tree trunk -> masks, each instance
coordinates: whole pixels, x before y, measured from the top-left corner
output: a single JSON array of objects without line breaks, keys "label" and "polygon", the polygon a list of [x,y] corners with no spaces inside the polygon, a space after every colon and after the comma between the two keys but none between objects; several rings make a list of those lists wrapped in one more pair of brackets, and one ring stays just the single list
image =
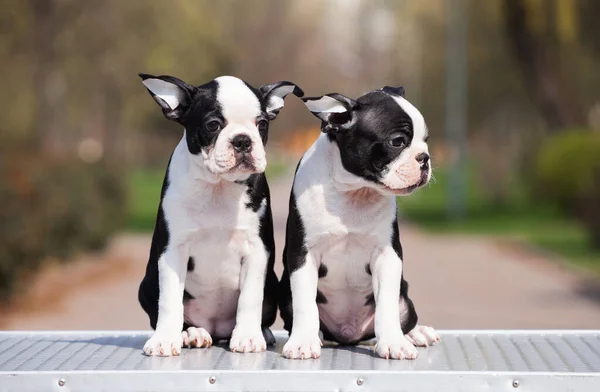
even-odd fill
[{"label": "tree trunk", "polygon": [[539,110],[551,131],[577,126],[585,125],[585,118],[583,109],[579,103],[575,93],[571,90],[570,85],[565,79],[565,75],[561,72],[559,58],[550,47],[551,43],[547,34],[536,34],[528,24],[531,19],[531,10],[526,7],[525,0],[504,0],[504,17],[506,32],[511,48],[523,75],[523,79],[530,97]]},{"label": "tree trunk", "polygon": [[45,154],[54,156],[64,153],[67,142],[62,136],[66,127],[65,116],[66,82],[59,65],[55,45],[55,41],[61,22],[58,18],[57,5],[55,0],[30,0],[34,20],[35,30],[33,34],[33,45],[36,67],[34,78],[36,92],[36,105],[34,126],[35,138],[39,151]]}]

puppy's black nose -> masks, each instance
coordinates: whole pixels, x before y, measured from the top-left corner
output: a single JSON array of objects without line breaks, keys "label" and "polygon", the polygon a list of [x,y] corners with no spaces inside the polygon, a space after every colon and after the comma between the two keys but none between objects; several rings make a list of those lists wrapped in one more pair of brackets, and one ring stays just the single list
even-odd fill
[{"label": "puppy's black nose", "polygon": [[422,153],[418,155],[417,155],[416,159],[419,163],[424,164],[428,163],[430,158],[428,154],[426,153]]},{"label": "puppy's black nose", "polygon": [[252,149],[252,142],[249,136],[241,134],[236,136],[235,136],[231,142],[231,143],[233,147],[236,152],[245,153],[249,153]]},{"label": "puppy's black nose", "polygon": [[428,169],[429,161],[430,158],[428,154],[426,153],[422,153],[418,155],[417,155],[416,159],[421,165],[423,170],[424,169]]}]

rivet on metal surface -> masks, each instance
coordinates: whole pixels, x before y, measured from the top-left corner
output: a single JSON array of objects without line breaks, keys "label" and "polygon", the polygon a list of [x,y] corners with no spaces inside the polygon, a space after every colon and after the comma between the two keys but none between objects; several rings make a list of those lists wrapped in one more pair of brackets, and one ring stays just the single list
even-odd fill
[{"label": "rivet on metal surface", "polygon": [[62,387],[63,386],[64,386],[66,382],[65,379],[61,379],[63,378],[59,379],[58,384],[58,385]]},{"label": "rivet on metal surface", "polygon": [[364,383],[364,379],[362,378],[358,378],[356,381],[356,382],[358,386],[362,386]]},{"label": "rivet on metal surface", "polygon": [[216,382],[216,378],[215,376],[211,376],[209,379],[209,383],[211,384],[215,384]]},{"label": "rivet on metal surface", "polygon": [[512,385],[514,388],[518,388],[520,384],[520,381],[516,379],[514,381],[513,379]]}]

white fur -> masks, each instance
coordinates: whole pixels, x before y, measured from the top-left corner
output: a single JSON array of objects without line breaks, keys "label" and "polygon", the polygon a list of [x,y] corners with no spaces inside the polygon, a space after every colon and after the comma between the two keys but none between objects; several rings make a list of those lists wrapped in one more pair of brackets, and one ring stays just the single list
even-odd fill
[{"label": "white fur", "polygon": [[296,87],[292,85],[284,85],[277,88],[270,92],[270,96],[269,96],[267,104],[267,109],[266,107],[267,112],[276,112],[281,109],[284,105],[284,98],[289,94],[293,92]]},{"label": "white fur", "polygon": [[[254,165],[254,172],[263,172],[267,166],[266,154],[257,126],[257,122],[261,114],[260,102],[256,96],[245,84],[242,80],[231,76],[223,76],[214,80],[218,83],[217,100],[228,123],[221,131],[213,148],[202,152],[205,165],[211,173],[220,175],[229,173],[236,165],[235,153],[231,142],[236,135],[246,135],[252,140],[252,150],[250,154]],[[230,181],[246,179],[252,172],[248,171],[245,176],[238,174],[225,176]]]},{"label": "white fur", "polygon": [[[413,119],[414,136],[410,147],[396,160],[390,164],[385,187],[372,183],[350,173],[343,168],[338,146],[322,134],[303,157],[296,174],[293,192],[305,232],[305,245],[308,251],[307,263],[290,275],[294,321],[289,342],[284,346],[283,355],[292,358],[315,356],[312,349],[318,340],[319,311],[330,332],[336,329],[349,339],[362,336],[365,331],[374,331],[378,341],[375,351],[382,357],[398,359],[416,358],[417,352],[413,343],[432,342],[438,337],[432,329],[424,331],[422,327],[408,338],[403,335],[400,321],[407,309],[399,297],[402,268],[402,261],[391,246],[392,225],[396,215],[395,190],[415,184],[408,182],[410,176],[401,177],[403,167],[408,167],[420,176],[421,169],[415,157],[420,153],[427,152],[425,121],[416,108],[402,98],[393,98]],[[312,112],[332,111],[340,113],[342,105],[332,98],[305,102]],[[346,310],[364,306],[366,297],[371,292],[375,295],[376,308],[374,314],[358,314]],[[327,303],[318,305],[318,313],[315,299],[317,286],[327,299]],[[324,278],[318,279],[316,270],[321,262],[327,266],[328,272]],[[372,278],[363,272],[367,263],[371,266]]]},{"label": "white fur", "polygon": [[301,359],[316,358],[320,357],[321,351],[321,341],[319,338],[319,313],[315,300],[317,291],[318,269],[316,261],[311,251],[307,256],[305,264],[291,275],[290,280],[292,292],[297,294],[292,302],[294,321],[290,338],[284,346],[282,353],[283,356],[291,359]]},{"label": "white fur", "polygon": [[399,359],[414,359],[418,355],[415,347],[407,340],[402,331],[400,322],[401,318],[401,307],[405,306],[398,299],[402,274],[402,262],[399,258],[390,244],[377,250],[370,261],[372,273],[373,289],[376,304],[375,321],[374,329],[377,340],[376,351],[381,357]]},{"label": "white fur", "polygon": [[213,342],[211,337],[209,333],[203,328],[189,327],[188,329],[182,332],[183,345],[186,346],[199,348],[210,347]]},{"label": "white fur", "polygon": [[317,100],[311,100],[305,101],[305,104],[310,111],[314,113],[342,113],[347,111],[346,107],[337,100],[326,95]]},{"label": "white fur", "polygon": [[[236,347],[239,351],[260,351],[264,346],[261,331],[261,306],[268,255],[259,236],[259,219],[266,211],[266,204],[256,212],[246,207],[248,197],[244,186],[227,181],[211,172],[204,164],[188,152],[185,135],[174,151],[168,174],[169,185],[162,201],[165,217],[169,232],[169,241],[166,251],[159,259],[159,306],[158,321],[155,333],[145,345],[144,350],[148,355],[178,355],[184,342],[181,331],[184,319],[204,329],[200,335],[203,340],[210,340],[210,333],[225,336],[234,332],[234,338],[240,337],[241,344]],[[184,310],[182,299],[184,287],[196,299],[188,301]],[[187,273],[188,256],[194,257],[195,265],[193,272]],[[248,337],[255,344],[255,348],[242,346]]]},{"label": "white fur", "polygon": [[142,82],[151,92],[168,104],[171,109],[174,109],[178,107],[182,101],[184,97],[184,95],[180,88],[175,84],[169,83],[159,79],[149,78]]}]

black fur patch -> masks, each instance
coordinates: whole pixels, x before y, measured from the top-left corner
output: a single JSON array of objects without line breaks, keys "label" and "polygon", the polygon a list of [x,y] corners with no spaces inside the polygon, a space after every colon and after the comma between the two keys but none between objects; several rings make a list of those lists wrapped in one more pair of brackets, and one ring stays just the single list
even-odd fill
[{"label": "black fur patch", "polygon": [[194,299],[194,297],[186,290],[184,290],[183,295],[183,301],[185,302]]},{"label": "black fur patch", "polygon": [[322,264],[320,264],[318,271],[318,278],[322,278],[326,276],[328,271],[326,265]]},{"label": "black fur patch", "polygon": [[372,274],[371,268],[369,263],[368,262],[365,266],[365,270],[367,274],[371,276]]},{"label": "black fur patch", "polygon": [[[400,292],[400,307],[405,306],[407,311],[403,312],[404,317],[401,321],[401,327],[404,334],[409,332],[417,325],[418,317],[414,305],[408,294],[408,283],[404,278],[404,274],[402,274]],[[402,247],[400,242],[397,214],[396,211],[396,217],[393,223],[391,240],[393,248],[398,256],[404,264]]]},{"label": "black fur patch", "polygon": [[[265,212],[260,219],[259,235],[264,245],[265,249],[269,254],[265,281],[263,305],[262,310],[262,320],[261,325],[263,328],[271,326],[274,323],[277,316],[278,279],[274,271],[275,255],[275,248],[273,222],[270,199],[270,192],[265,174],[261,173],[256,175],[248,184],[249,188],[253,188],[252,192],[248,191],[248,194],[252,194],[255,199],[266,200],[266,207]],[[254,201],[253,205],[257,204]]]},{"label": "black fur patch", "polygon": [[[284,268],[279,288],[279,303],[280,315],[284,322],[284,329],[290,332],[292,328],[293,322],[292,299],[291,294],[290,275],[304,264],[307,252],[305,246],[305,236],[304,227],[297,208],[295,199],[292,188],[289,201],[289,210],[286,227],[286,231],[285,246],[283,250],[283,257]],[[297,171],[301,161],[296,166]]]},{"label": "black fur patch", "polygon": [[[399,156],[405,148],[409,147],[413,138],[413,125],[411,117],[405,112],[391,96],[381,91],[373,91],[364,95],[357,100],[358,104],[351,112],[352,119],[349,123],[348,129],[328,134],[329,140],[334,141],[338,144],[343,168],[349,172],[369,181],[379,183],[385,172],[387,165]],[[396,135],[404,136],[405,142],[405,147],[393,147],[388,141]],[[323,122],[323,126],[327,126],[327,122]]]},{"label": "black fur patch", "polygon": [[296,204],[296,200],[292,190],[289,203],[289,212],[286,230],[286,240],[284,261],[288,269],[288,273],[291,274],[305,264],[307,252],[305,246],[305,229]]},{"label": "black fur patch", "polygon": [[375,306],[375,300],[374,293],[371,293],[365,297],[366,301],[365,302],[365,306]]},{"label": "black fur patch", "polygon": [[220,131],[214,132],[209,132],[206,128],[205,124],[209,121],[215,120],[224,124],[225,120],[222,109],[218,103],[217,98],[218,83],[214,80],[198,87],[195,91],[190,104],[183,118],[179,122],[186,128],[186,138],[188,149],[191,154],[196,155],[200,153],[202,149],[209,147],[215,143]]},{"label": "black fur patch", "polygon": [[246,180],[247,190],[246,192],[250,200],[246,203],[246,207],[252,209],[255,213],[259,210],[263,201],[267,196],[268,187],[266,178],[264,174],[253,174]]},{"label": "black fur patch", "polygon": [[188,260],[187,269],[188,272],[190,272],[194,271],[195,266],[195,262],[194,258],[190,256]]},{"label": "black fur patch", "polygon": [[[159,281],[158,260],[165,251],[167,247],[170,237],[162,206],[162,200],[169,186],[168,169],[163,182],[160,200],[155,227],[152,239],[150,253],[145,275],[140,285],[138,292],[138,299],[142,307],[148,315],[151,327],[155,330],[158,317]],[[168,167],[170,166],[172,156],[170,157]]]},{"label": "black fur patch", "polygon": [[317,290],[316,301],[318,303],[322,304],[326,304],[328,301],[325,295],[319,290]]}]

